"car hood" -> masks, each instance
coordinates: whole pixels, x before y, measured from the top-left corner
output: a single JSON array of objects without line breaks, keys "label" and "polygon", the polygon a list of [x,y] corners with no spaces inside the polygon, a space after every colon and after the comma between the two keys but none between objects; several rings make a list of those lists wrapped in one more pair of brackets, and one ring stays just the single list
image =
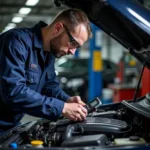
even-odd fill
[{"label": "car hood", "polygon": [[120,43],[127,49],[128,49],[131,54],[138,59],[141,63],[145,63],[148,68],[150,69],[150,16],[150,11],[143,6],[136,0],[56,0],[54,1],[57,6],[58,6],[62,3],[64,5],[73,8],[78,8],[82,10],[86,13],[89,18],[91,22],[98,26],[105,32],[115,39]]}]

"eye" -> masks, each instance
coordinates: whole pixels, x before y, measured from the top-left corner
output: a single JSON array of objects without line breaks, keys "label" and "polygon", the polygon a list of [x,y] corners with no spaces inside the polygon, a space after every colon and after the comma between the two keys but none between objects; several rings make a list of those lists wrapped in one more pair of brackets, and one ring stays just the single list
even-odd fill
[{"label": "eye", "polygon": [[70,45],[75,48],[77,48],[81,46],[74,40],[75,41],[71,41]]}]

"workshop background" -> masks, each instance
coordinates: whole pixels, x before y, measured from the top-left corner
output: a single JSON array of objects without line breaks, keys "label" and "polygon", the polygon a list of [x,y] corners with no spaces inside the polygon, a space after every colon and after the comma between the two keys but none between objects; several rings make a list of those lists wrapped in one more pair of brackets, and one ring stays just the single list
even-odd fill
[{"label": "workshop background", "polygon": [[[77,50],[76,54],[73,56],[67,56],[60,59],[56,60],[56,67],[55,65],[56,73],[60,81],[60,85],[68,94],[73,95],[80,95],[84,102],[88,103],[87,102],[91,100],[95,97],[99,97],[104,105],[105,104],[119,102],[123,100],[130,100],[133,98],[134,94],[138,81],[141,69],[141,64],[132,56],[128,53],[126,49],[108,35],[91,23],[92,28],[93,32],[93,38],[88,41],[84,46]],[[65,6],[57,7],[54,4],[53,0],[0,0],[0,33],[5,32],[13,28],[24,27],[31,27],[35,24],[41,20],[49,24],[58,12],[67,8]],[[141,84],[137,96],[141,96],[145,94],[150,91],[150,85],[144,84],[148,86],[142,86],[142,83],[150,81],[150,75],[149,70],[145,69]],[[150,0],[139,0],[139,3],[150,9]],[[27,116],[21,121],[23,122],[36,119],[36,118],[31,116]]]}]

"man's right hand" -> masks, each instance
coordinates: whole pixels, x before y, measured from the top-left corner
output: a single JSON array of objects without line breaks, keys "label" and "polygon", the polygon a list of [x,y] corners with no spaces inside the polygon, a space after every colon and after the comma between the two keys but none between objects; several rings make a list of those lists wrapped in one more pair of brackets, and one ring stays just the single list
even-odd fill
[{"label": "man's right hand", "polygon": [[62,113],[63,116],[71,120],[76,121],[80,121],[85,120],[87,115],[87,111],[86,108],[84,108],[81,104],[75,103],[65,103],[64,106]]}]

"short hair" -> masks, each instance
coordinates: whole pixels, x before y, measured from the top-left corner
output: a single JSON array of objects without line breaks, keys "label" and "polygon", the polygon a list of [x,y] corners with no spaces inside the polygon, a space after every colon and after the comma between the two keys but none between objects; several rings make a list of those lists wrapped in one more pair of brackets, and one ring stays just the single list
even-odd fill
[{"label": "short hair", "polygon": [[57,15],[53,21],[53,23],[52,24],[57,22],[60,21],[64,23],[68,23],[67,24],[70,29],[74,29],[74,27],[80,24],[86,25],[84,26],[86,27],[88,34],[88,38],[91,38],[92,36],[92,30],[90,25],[90,21],[89,20],[85,13],[79,9],[78,9],[72,8],[74,9],[68,9],[64,10]]}]

